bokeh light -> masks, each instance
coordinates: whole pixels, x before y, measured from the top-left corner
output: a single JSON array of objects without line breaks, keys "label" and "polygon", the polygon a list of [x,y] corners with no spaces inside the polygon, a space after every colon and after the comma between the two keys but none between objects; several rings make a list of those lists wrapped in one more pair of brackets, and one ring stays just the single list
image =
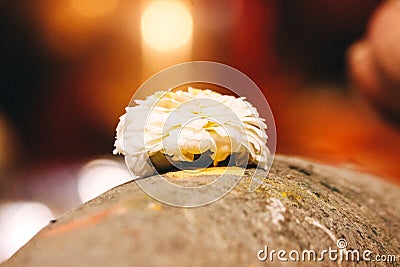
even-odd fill
[{"label": "bokeh light", "polygon": [[46,205],[36,202],[11,202],[0,206],[0,236],[1,240],[0,245],[0,262],[8,258],[13,254],[28,241],[52,219],[55,217]]},{"label": "bokeh light", "polygon": [[191,13],[185,5],[178,1],[154,1],[145,10],[141,18],[141,28],[142,36],[146,44],[156,50],[161,51],[175,50],[185,45],[190,39],[192,35],[193,25],[193,21]]},{"label": "bokeh light", "polygon": [[132,180],[132,178],[129,173],[127,169],[125,164],[116,161],[105,159],[96,159],[88,163],[82,168],[78,182],[78,189],[80,198],[82,202],[86,202],[94,198],[112,188],[119,185]]}]

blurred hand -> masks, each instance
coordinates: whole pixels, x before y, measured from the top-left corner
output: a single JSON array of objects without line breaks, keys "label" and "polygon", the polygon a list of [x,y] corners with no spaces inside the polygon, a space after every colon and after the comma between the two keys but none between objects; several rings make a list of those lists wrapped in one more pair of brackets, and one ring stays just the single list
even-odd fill
[{"label": "blurred hand", "polygon": [[381,4],[374,13],[369,22],[367,33],[363,40],[356,43],[349,49],[348,58],[349,69],[351,78],[354,84],[361,93],[367,97],[367,98],[379,112],[381,114],[391,119],[396,123],[400,123],[400,23],[400,1],[391,0]]}]

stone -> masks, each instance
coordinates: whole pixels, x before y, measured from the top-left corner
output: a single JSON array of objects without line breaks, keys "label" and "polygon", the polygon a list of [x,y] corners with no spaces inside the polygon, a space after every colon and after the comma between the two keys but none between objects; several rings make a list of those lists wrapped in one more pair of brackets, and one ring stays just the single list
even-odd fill
[{"label": "stone", "polygon": [[[336,250],[345,243],[342,252],[371,250],[370,258],[376,255],[400,255],[400,188],[377,177],[347,169],[324,165],[298,158],[277,155],[272,167],[263,184],[254,193],[248,190],[252,169],[246,170],[245,175],[234,189],[223,198],[211,204],[196,208],[179,208],[162,204],[148,196],[133,181],[114,188],[51,222],[14,255],[0,266],[212,266],[281,266],[282,262],[278,258],[278,251],[282,249],[281,258],[296,257],[294,251],[315,250],[319,258],[323,249]],[[345,257],[332,262],[326,253],[323,266],[375,266],[373,262],[346,261]],[[288,266],[322,266],[312,260],[298,262],[289,259]],[[204,182],[205,177],[176,178],[172,172],[165,175],[177,179],[190,179],[191,184]],[[397,261],[388,266],[399,266],[400,260],[397,256]],[[269,258],[271,250],[275,250],[273,261]]]}]

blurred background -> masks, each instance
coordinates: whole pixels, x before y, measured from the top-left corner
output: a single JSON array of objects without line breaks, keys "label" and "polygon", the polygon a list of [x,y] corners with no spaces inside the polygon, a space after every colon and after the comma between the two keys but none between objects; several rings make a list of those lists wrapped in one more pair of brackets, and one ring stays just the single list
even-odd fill
[{"label": "blurred background", "polygon": [[135,90],[150,76],[163,68],[186,61],[207,60],[225,63],[245,73],[256,82],[269,102],[276,119],[278,138],[277,152],[282,154],[299,155],[320,161],[373,173],[395,183],[400,183],[399,160],[400,137],[399,133],[400,111],[400,32],[400,5],[398,1],[356,0],[352,1],[314,0],[108,0],[16,0],[0,1],[0,195],[0,261],[6,259],[51,219],[87,201],[115,185],[128,181],[130,177],[121,158],[112,155],[116,125]]}]

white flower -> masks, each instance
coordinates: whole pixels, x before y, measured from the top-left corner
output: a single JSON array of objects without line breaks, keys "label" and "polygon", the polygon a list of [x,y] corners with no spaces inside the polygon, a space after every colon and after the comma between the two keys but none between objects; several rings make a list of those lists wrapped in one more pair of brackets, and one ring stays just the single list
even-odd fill
[{"label": "white flower", "polygon": [[266,145],[267,137],[265,130],[267,126],[254,107],[243,98],[220,94],[214,91],[197,89],[189,87],[187,91],[177,91],[157,92],[143,100],[135,100],[136,106],[126,108],[126,113],[121,116],[117,129],[114,154],[121,154],[125,155],[127,163],[133,174],[139,177],[149,176],[155,172],[150,158],[162,154],[173,166],[177,163],[194,163],[202,155],[208,154],[211,161],[215,166],[220,162],[226,160],[230,155],[230,162],[236,165],[254,164],[263,169],[267,169],[267,162],[269,155],[269,151]]}]

